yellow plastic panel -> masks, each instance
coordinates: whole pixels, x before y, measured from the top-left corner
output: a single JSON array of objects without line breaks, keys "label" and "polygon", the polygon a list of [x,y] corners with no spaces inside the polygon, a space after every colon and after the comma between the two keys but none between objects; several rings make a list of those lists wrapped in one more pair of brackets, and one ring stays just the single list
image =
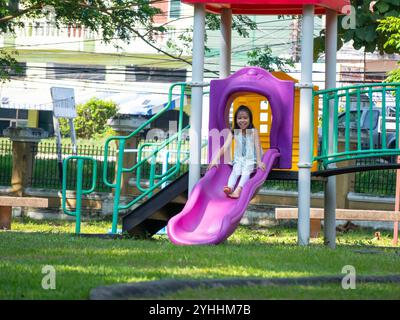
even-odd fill
[{"label": "yellow plastic panel", "polygon": [[[259,131],[261,144],[264,151],[270,147],[269,132],[271,127],[272,119],[271,109],[267,100],[264,96],[253,93],[243,93],[233,101],[233,115],[241,104],[249,107],[253,115],[253,124]],[[295,94],[293,140],[292,161],[292,169],[286,169],[283,171],[298,171],[297,164],[299,160],[299,121],[300,99],[300,89],[296,88]],[[318,108],[315,108],[314,113],[314,155],[317,155],[318,139]],[[282,72],[273,72],[272,74],[277,78],[283,80],[290,80],[297,83],[297,80]],[[318,168],[315,161],[311,170],[315,172]],[[315,97],[315,106],[318,106],[318,97]],[[314,86],[314,90],[318,90],[318,86]]]}]

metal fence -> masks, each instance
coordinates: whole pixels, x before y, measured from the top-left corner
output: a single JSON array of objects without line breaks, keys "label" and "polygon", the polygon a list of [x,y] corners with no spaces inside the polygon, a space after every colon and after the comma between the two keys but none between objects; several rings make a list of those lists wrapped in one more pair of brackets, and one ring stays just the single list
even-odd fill
[{"label": "metal fence", "polygon": [[[298,181],[296,180],[266,180],[263,186],[265,188],[269,190],[294,191],[298,191]],[[313,180],[312,182],[311,180],[311,192],[314,192],[312,193],[323,191],[324,186],[322,181]]]},{"label": "metal fence", "polygon": [[[177,162],[178,158],[178,142],[174,141],[169,144],[162,149],[158,153],[156,159],[156,167],[155,174],[160,175],[166,171]],[[181,144],[180,157],[181,166],[178,173],[172,178],[175,179],[184,173],[188,171],[189,167],[189,163],[190,145],[188,139],[184,139]],[[147,180],[150,175],[150,168],[151,158],[149,161],[142,166],[141,171],[141,177]],[[207,163],[207,150],[206,145],[204,142],[201,152],[201,163],[203,164]],[[152,148],[144,148],[142,155],[142,159],[152,154]],[[160,143],[160,140],[151,140],[147,139],[149,140],[144,140],[139,143],[138,148],[144,143]]]},{"label": "metal fence", "polygon": [[[33,188],[61,189],[61,173],[62,167],[58,160],[56,144],[51,143],[40,143],[33,148],[34,158],[32,172],[32,177],[29,186]],[[80,155],[93,157],[97,162],[98,168],[103,168],[104,148],[101,146],[86,146],[82,145],[77,147],[77,154]],[[69,165],[67,184],[68,189],[75,190],[76,180],[76,163],[72,161]],[[108,168],[108,178],[110,182],[114,179],[115,165],[115,149],[109,149],[109,160],[107,164]],[[84,168],[83,183],[85,189],[91,184],[92,171],[93,169],[91,163],[85,163]],[[98,174],[96,187],[95,191],[110,191],[110,188],[104,185],[102,177],[102,170],[98,170]],[[74,154],[72,145],[62,145],[61,152],[63,159]]]},{"label": "metal fence", "polygon": [[[61,183],[60,166],[58,162],[56,145],[52,143],[39,143],[32,151],[34,154],[34,159],[32,171],[32,177],[29,187],[36,188],[61,189]],[[103,172],[104,146],[90,146],[80,145],[77,150],[78,155],[93,157],[97,162],[98,171],[96,187],[95,191],[102,192],[111,192],[111,189],[103,183]],[[157,155],[156,174],[160,174],[177,161],[177,143],[171,143]],[[113,181],[115,176],[115,166],[117,153],[117,149],[113,148],[109,148],[107,167],[107,181]],[[68,165],[67,189],[71,190],[75,190],[76,184],[76,162],[72,161]],[[84,164],[83,173],[83,188],[90,188],[92,173],[92,164],[88,162]],[[150,161],[141,166],[141,179],[148,179],[150,172]],[[72,145],[62,145],[62,159],[74,154]],[[181,161],[189,156],[189,142],[185,140],[182,145],[181,152]],[[188,162],[183,162],[176,177],[188,171]],[[151,140],[139,141],[138,148],[145,142],[147,143],[151,142],[156,143],[161,141]],[[205,157],[207,149],[203,148],[202,156]],[[126,150],[126,152],[132,152],[137,154],[137,149],[135,150]],[[142,156],[147,156],[145,151]]]},{"label": "metal fence", "polygon": [[0,140],[0,185],[5,186],[10,186],[11,184],[12,166],[12,144],[10,140]]},{"label": "metal fence", "polygon": [[[43,142],[31,151],[35,153],[32,178],[28,186],[35,188],[60,189],[61,185],[56,147],[54,143],[45,143]],[[394,196],[396,183],[396,169],[381,170],[360,172],[355,173],[355,178],[353,187],[354,192],[379,196]],[[0,141],[0,186],[10,186],[12,173],[12,142],[4,139]],[[83,155],[90,156],[96,159],[99,167],[96,191],[111,192],[110,188],[104,185],[102,179],[102,174],[104,150],[103,146],[78,146],[78,154]],[[297,191],[298,186],[297,181],[289,180],[267,180],[264,184],[265,189],[280,190]],[[110,149],[108,160],[108,178],[110,182],[114,180],[116,149]],[[168,164],[171,165],[176,161],[176,146],[173,143],[164,150],[168,153]],[[76,169],[72,163],[72,169],[68,171],[70,176],[68,176],[68,189],[74,190],[76,181]],[[84,167],[84,186],[89,187],[92,171],[91,164],[87,163]],[[157,159],[157,174],[161,174],[165,163],[165,154],[160,153]],[[356,163],[361,166],[382,161],[382,159],[373,159],[358,159]],[[62,145],[62,152],[63,158],[73,154],[72,145]],[[313,192],[323,191],[323,187],[322,182],[318,181],[312,181],[311,187]],[[186,140],[182,147],[182,151],[181,155],[182,159],[186,156],[189,151],[189,144]],[[150,163],[142,168],[142,178],[145,179],[149,176]],[[206,163],[207,156],[207,148],[202,148],[202,164]],[[180,175],[188,170],[188,163],[183,163],[178,174]]]},{"label": "metal fence", "polygon": [[[395,196],[396,182],[396,169],[388,169],[384,170],[375,170],[360,172],[355,172],[354,187],[354,192],[359,193],[368,194],[378,196]],[[357,166],[362,166],[374,164],[379,164],[383,161],[387,161],[390,159],[374,158],[368,158],[366,159],[359,159],[355,162]]]}]

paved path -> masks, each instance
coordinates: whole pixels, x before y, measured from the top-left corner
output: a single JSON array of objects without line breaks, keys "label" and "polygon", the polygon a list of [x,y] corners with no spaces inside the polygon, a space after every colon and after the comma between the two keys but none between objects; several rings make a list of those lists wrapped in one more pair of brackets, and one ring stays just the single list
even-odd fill
[{"label": "paved path", "polygon": [[[264,279],[260,278],[238,279],[217,279],[195,280],[171,280],[173,279],[122,284],[118,284],[107,286],[98,287],[91,290],[90,295],[90,300],[120,300],[144,298],[149,299],[176,292],[187,288],[195,289],[200,287],[209,288],[239,286],[281,286],[304,285],[309,286],[330,283],[334,283],[341,284],[344,275],[338,276],[303,277],[297,278],[272,278]],[[357,276],[357,283],[400,283],[400,275],[388,275],[386,276]]]}]

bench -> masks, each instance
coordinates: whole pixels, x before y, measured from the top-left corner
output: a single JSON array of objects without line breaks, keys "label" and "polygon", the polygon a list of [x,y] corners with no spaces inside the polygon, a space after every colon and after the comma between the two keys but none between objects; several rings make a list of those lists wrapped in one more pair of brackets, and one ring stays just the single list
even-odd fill
[{"label": "bench", "polygon": [[9,196],[0,196],[0,229],[11,230],[12,211],[12,207],[28,207],[43,208],[47,208],[49,202],[47,198],[20,197]]},{"label": "bench", "polygon": [[[339,209],[336,209],[336,220],[364,221],[387,221],[400,222],[400,212],[390,211],[368,210]],[[321,229],[321,222],[324,218],[324,209],[320,208],[310,208],[310,237],[315,238],[319,237]],[[288,219],[286,220],[294,219],[298,219],[298,208],[275,208],[275,219],[279,220]]]}]

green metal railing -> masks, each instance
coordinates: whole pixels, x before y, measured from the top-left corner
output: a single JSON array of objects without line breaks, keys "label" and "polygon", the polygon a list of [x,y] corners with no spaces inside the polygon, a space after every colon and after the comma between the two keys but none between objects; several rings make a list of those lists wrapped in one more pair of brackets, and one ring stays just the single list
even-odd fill
[{"label": "green metal railing", "polygon": [[[178,154],[176,163],[167,174],[163,175],[155,184],[155,180],[157,177],[154,172],[155,168],[155,156],[166,146],[173,141],[177,140],[179,151],[182,140],[182,132],[189,127],[183,128],[183,112],[186,83],[178,83],[171,86],[169,90],[169,103],[158,113],[151,118],[130,134],[127,136],[116,136],[108,138],[105,143],[105,153],[104,163],[107,163],[107,155],[110,142],[114,141],[118,141],[117,168],[115,175],[115,183],[107,182],[107,166],[103,166],[103,175],[104,183],[108,186],[115,189],[114,196],[113,214],[112,223],[112,232],[114,235],[117,231],[118,216],[121,209],[127,209],[142,199],[146,196],[151,196],[154,190],[179,171],[180,163],[180,154]],[[137,163],[133,166],[129,168],[123,167],[123,157],[126,141],[137,134],[148,125],[160,117],[165,112],[170,109],[170,105],[172,100],[172,93],[175,87],[180,87],[180,92],[181,96],[179,110],[178,132],[168,139],[160,143],[146,143],[141,146],[139,150]],[[143,193],[129,203],[124,205],[120,204],[121,186],[121,182],[122,174],[135,171],[140,183],[136,186]],[[149,187],[145,189],[140,186],[141,170],[141,166],[149,160],[151,158],[150,183]],[[153,146],[153,151],[146,157],[142,158],[143,148],[147,146]]]},{"label": "green metal railing", "polygon": [[[177,176],[180,172],[181,164],[189,159],[189,153],[182,151],[183,138],[183,134],[189,130],[189,126],[183,127],[183,117],[184,99],[188,85],[185,83],[177,83],[170,86],[168,97],[168,104],[160,111],[127,136],[114,136],[107,139],[105,143],[103,163],[103,182],[107,187],[114,188],[114,199],[111,232],[116,235],[119,212],[121,210],[130,208],[145,197],[151,197],[156,189],[163,186]],[[177,132],[168,138],[159,142],[145,142],[138,147],[137,163],[130,167],[124,167],[123,163],[126,141],[139,133],[168,110],[169,110],[172,102],[172,93],[175,88],[180,88],[180,98],[178,128]],[[132,173],[136,172],[136,187],[142,193],[127,204],[120,204],[121,192],[121,182],[123,173]],[[160,153],[169,151],[167,147],[173,145],[176,149],[176,162],[160,174],[156,173],[157,157]],[[115,178],[113,182],[108,181],[108,156],[110,143],[114,141],[118,143],[116,158],[116,165]],[[77,182],[77,200],[75,212],[67,212],[71,215],[75,215],[80,218],[80,211],[81,201],[78,199],[81,195],[90,193],[94,189],[86,190],[82,190],[82,176]],[[148,166],[148,162],[150,162],[149,176],[147,180],[150,184],[146,187],[141,184],[145,180],[144,173],[144,167]],[[63,169],[65,178],[66,174],[67,161],[65,161]],[[66,192],[66,182],[63,181],[63,194]],[[63,207],[66,214],[65,202],[66,200],[63,196]],[[77,175],[82,175],[82,169],[77,171]],[[74,157],[79,161],[84,161],[79,157]],[[72,157],[65,159],[70,161]],[[78,162],[78,170],[80,162]]]},{"label": "green metal railing", "polygon": [[[64,213],[71,216],[75,216],[76,218],[75,230],[76,234],[80,234],[81,220],[81,216],[82,196],[89,194],[94,191],[96,186],[97,168],[97,163],[95,159],[91,157],[85,156],[69,156],[63,160],[63,168],[62,191],[62,206]],[[68,163],[72,162],[74,159],[77,163],[76,186],[76,207],[75,211],[71,211],[66,208],[66,204],[67,202],[66,198],[67,182],[67,173]],[[83,173],[84,161],[91,161],[93,164],[92,176],[91,187],[90,189],[83,189]]]},{"label": "green metal railing", "polygon": [[[34,159],[32,166],[32,176],[28,184],[30,188],[62,189],[62,182],[59,178],[59,172],[57,156],[57,147],[54,143],[42,141],[37,145],[32,147],[31,151]],[[96,159],[98,168],[103,167],[103,158],[104,150],[103,146],[93,145],[87,145],[79,144],[77,148],[77,153],[74,153],[74,147],[70,144],[62,144],[61,153],[64,157],[75,155],[86,156]],[[68,167],[67,189],[76,189],[76,165]],[[89,187],[88,183],[91,181],[92,171],[92,166],[90,162],[85,162],[83,170],[83,179],[85,188]],[[98,173],[96,188],[94,192],[110,192],[110,188],[104,185],[100,170]],[[108,162],[110,176],[108,178],[109,180],[113,179],[115,164],[113,160]],[[109,149],[109,159],[115,159],[115,149]],[[2,174],[0,168],[0,180]],[[1,151],[1,142],[0,144],[0,153]],[[1,166],[1,157],[0,164]]]},{"label": "green metal railing", "polygon": [[[399,143],[398,139],[399,135],[400,89],[400,83],[381,83],[379,84],[369,84],[352,86],[318,91],[313,91],[313,96],[319,96],[322,101],[322,144],[319,153],[316,157],[312,156],[313,161],[320,161],[323,169],[327,169],[329,164],[342,161],[373,157],[379,157],[390,156],[400,154]],[[389,115],[395,120],[395,145],[388,147],[387,142],[387,137],[388,129],[387,127]],[[381,138],[380,145],[374,144],[374,130],[376,130],[376,125],[374,115],[374,110],[380,110],[381,128]],[[390,109],[387,103],[386,98],[388,94],[395,99],[395,107]],[[369,110],[369,115],[368,119],[361,119],[362,110]],[[376,96],[381,97],[381,106],[376,106],[373,101]],[[338,124],[339,113],[344,114],[343,126]],[[330,111],[333,115],[333,128],[330,128],[329,117]],[[342,140],[344,148],[340,151],[339,144]],[[313,108],[318,107],[314,105],[314,99],[313,98]],[[313,140],[310,146],[314,146]],[[330,144],[333,150],[330,152]],[[366,106],[362,107],[363,102]],[[366,101],[362,100],[367,97]]]}]

